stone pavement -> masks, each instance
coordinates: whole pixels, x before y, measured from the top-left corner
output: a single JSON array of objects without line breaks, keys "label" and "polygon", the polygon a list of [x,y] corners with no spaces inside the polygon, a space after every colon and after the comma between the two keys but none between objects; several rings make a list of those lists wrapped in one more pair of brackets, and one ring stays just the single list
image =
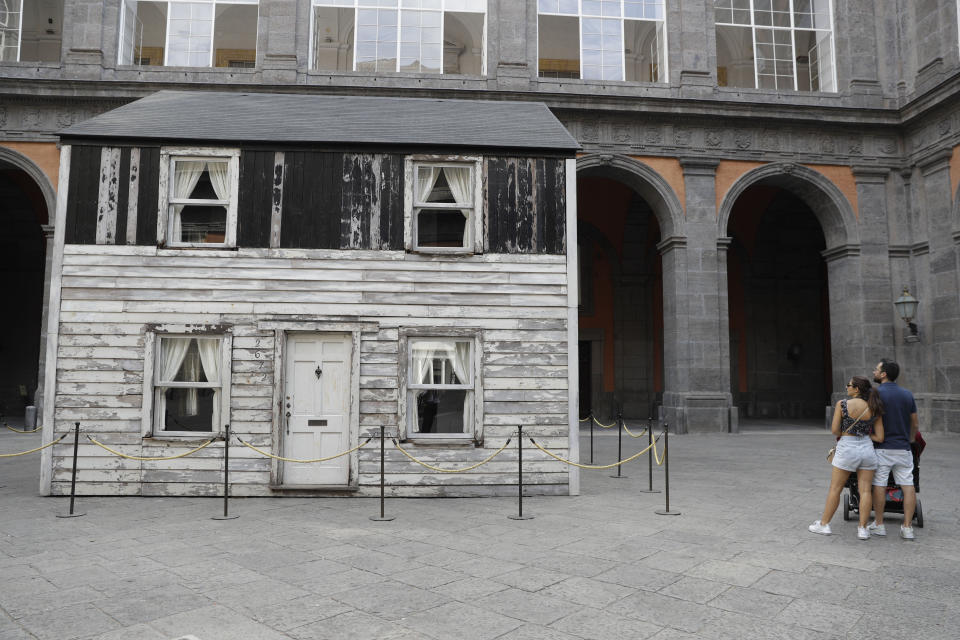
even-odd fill
[{"label": "stone pavement", "polygon": [[[211,521],[221,508],[221,500],[178,498],[78,498],[82,518],[57,519],[67,508],[67,498],[37,498],[38,456],[0,460],[0,632],[0,639],[195,640],[445,640],[702,639],[956,638],[960,624],[960,548],[957,544],[960,437],[930,433],[922,464],[922,501],[926,523],[913,544],[894,537],[857,541],[855,524],[834,516],[832,537],[815,536],[805,528],[821,511],[830,470],[824,458],[832,439],[821,430],[748,427],[739,435],[686,435],[671,438],[671,507],[683,515],[660,516],[664,495],[636,493],[648,483],[645,458],[626,467],[627,479],[612,479],[609,471],[583,472],[583,496],[525,499],[532,521],[512,521],[517,499],[401,499],[386,503],[394,522],[370,522],[379,505],[371,499],[248,499],[231,501],[235,521]],[[22,451],[40,443],[38,435],[19,435],[0,428],[0,452]],[[596,463],[616,460],[616,437],[597,435]],[[638,448],[625,437],[624,457]],[[662,488],[663,470],[655,470],[655,485]]]}]

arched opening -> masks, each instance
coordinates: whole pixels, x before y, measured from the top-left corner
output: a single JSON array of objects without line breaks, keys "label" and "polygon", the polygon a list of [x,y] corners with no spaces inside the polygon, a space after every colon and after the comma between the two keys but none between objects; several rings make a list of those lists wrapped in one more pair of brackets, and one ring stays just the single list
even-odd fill
[{"label": "arched opening", "polygon": [[791,422],[822,421],[825,407],[830,401],[832,374],[830,335],[830,307],[827,284],[827,265],[822,254],[827,245],[824,232],[813,210],[790,189],[777,185],[775,179],[751,184],[738,195],[731,208],[727,230],[730,241],[727,251],[727,268],[732,394],[742,422],[748,424],[751,420]]},{"label": "arched opening", "polygon": [[650,202],[630,185],[619,179],[618,171],[599,166],[580,172],[577,184],[579,278],[580,282],[579,303],[580,414],[592,412],[599,418],[608,419],[621,409],[625,417],[642,419],[655,414],[654,407],[660,402],[664,388],[663,347],[663,297],[661,256],[656,247],[661,238],[661,228]]},{"label": "arched opening", "polygon": [[48,223],[47,200],[42,189],[28,173],[10,162],[0,159],[0,227],[0,282],[2,280],[6,312],[0,315],[0,391],[0,412],[7,416],[22,416],[25,407],[33,402],[38,382],[38,365],[40,353],[45,261],[45,239],[42,226]]}]

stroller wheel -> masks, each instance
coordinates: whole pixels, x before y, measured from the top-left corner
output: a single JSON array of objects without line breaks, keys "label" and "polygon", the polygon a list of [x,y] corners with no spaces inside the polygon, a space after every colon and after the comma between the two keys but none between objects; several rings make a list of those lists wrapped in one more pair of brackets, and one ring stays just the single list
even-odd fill
[{"label": "stroller wheel", "polygon": [[[845,521],[849,521],[851,519],[850,514],[850,499],[849,495],[845,493],[843,496],[843,517]],[[918,508],[918,514],[919,512],[919,506]]]},{"label": "stroller wheel", "polygon": [[917,497],[915,513],[914,516],[918,527],[923,529],[924,524],[920,499]]}]

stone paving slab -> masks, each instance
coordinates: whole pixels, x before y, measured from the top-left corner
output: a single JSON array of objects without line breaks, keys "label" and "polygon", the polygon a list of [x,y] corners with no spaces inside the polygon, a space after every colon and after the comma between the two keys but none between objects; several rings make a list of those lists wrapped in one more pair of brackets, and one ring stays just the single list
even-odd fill
[{"label": "stone paving slab", "polygon": [[[691,435],[671,437],[671,507],[682,516],[657,516],[666,495],[639,493],[647,484],[646,459],[631,464],[620,481],[607,471],[583,472],[580,497],[527,498],[523,510],[536,518],[515,522],[516,498],[388,500],[392,522],[370,522],[379,505],[372,499],[235,499],[230,505],[239,520],[213,521],[222,501],[208,498],[78,498],[82,518],[57,519],[67,508],[67,499],[37,497],[39,455],[0,460],[0,640],[610,640],[877,639],[911,637],[953,640],[960,625],[960,502],[955,498],[960,487],[960,437],[927,433],[921,496],[926,523],[913,544],[894,535],[858,542],[855,523],[833,517],[834,536],[814,536],[805,528],[822,510],[830,470],[822,458],[832,439],[819,429],[769,429],[734,435]],[[0,431],[0,454],[37,447],[40,436]],[[616,437],[606,432],[595,437],[595,462],[608,463],[616,457]],[[896,535],[900,516],[891,513],[888,528]],[[654,484],[662,490],[663,468],[655,468]],[[634,442],[625,438],[624,456],[633,452]]]}]

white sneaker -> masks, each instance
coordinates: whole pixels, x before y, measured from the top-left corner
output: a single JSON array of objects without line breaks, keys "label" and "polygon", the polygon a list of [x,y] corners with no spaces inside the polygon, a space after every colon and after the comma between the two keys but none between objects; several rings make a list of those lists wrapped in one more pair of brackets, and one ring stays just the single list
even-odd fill
[{"label": "white sneaker", "polygon": [[883,537],[886,536],[885,524],[877,524],[873,522],[870,522],[867,527],[871,535]]},{"label": "white sneaker", "polygon": [[868,528],[864,527],[858,527],[857,536],[859,540],[868,540],[871,534]]},{"label": "white sneaker", "polygon": [[901,526],[900,533],[901,538],[908,540],[915,540],[915,535],[913,527]]},{"label": "white sneaker", "polygon": [[821,524],[821,520],[816,520],[813,524],[809,525],[808,530],[814,533],[824,535],[831,535],[832,531],[829,524]]}]

